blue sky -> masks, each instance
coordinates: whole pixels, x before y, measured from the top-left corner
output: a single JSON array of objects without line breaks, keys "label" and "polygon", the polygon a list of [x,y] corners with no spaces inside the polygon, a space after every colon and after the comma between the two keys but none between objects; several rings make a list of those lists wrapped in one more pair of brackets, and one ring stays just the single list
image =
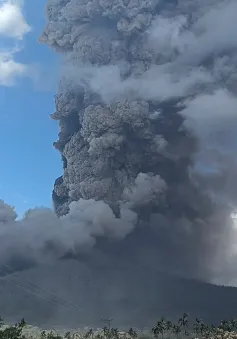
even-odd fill
[{"label": "blue sky", "polygon": [[[53,148],[52,143],[57,139],[58,127],[56,122],[50,119],[49,114],[55,112],[54,101],[54,95],[56,91],[56,83],[57,65],[59,61],[59,57],[47,47],[38,43],[38,39],[45,23],[45,9],[46,1],[40,0],[25,0],[25,2],[14,0],[0,0],[0,118],[1,126],[0,141],[2,157],[0,169],[0,199],[16,207],[17,214],[22,215],[28,209],[37,206],[51,206],[51,193],[55,178],[62,173],[60,154]],[[14,53],[17,47],[18,52]]]}]

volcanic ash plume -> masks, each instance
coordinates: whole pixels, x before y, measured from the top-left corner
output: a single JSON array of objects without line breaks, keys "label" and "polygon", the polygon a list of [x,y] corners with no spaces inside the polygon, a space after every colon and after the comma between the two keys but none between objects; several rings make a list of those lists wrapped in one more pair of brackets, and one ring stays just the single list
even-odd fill
[{"label": "volcanic ash plume", "polygon": [[[104,265],[139,267],[153,270],[166,271],[184,276],[216,281],[223,276],[231,280],[236,255],[235,242],[237,238],[232,216],[236,208],[236,148],[237,140],[235,130],[237,119],[236,75],[237,59],[236,21],[237,5],[236,0],[138,0],[49,0],[47,6],[47,24],[40,39],[62,55],[63,64],[61,80],[55,100],[57,109],[52,118],[59,121],[60,129],[59,138],[54,145],[61,152],[64,168],[63,176],[56,180],[53,195],[56,216],[52,211],[41,209],[27,213],[23,220],[15,221],[13,211],[4,205],[0,211],[2,231],[10,243],[12,229],[24,232],[28,236],[20,238],[30,246],[31,259],[36,262],[72,257]],[[28,254],[16,236],[14,251],[26,259]]]}]

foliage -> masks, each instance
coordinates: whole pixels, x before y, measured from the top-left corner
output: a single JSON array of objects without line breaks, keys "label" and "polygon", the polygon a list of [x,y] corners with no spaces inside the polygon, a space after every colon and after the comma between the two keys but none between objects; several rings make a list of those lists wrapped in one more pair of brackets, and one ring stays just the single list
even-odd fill
[{"label": "foliage", "polygon": [[182,337],[182,338],[186,337],[192,339],[206,339],[208,338],[215,339],[237,338],[237,320],[234,319],[229,321],[224,320],[217,326],[212,324],[208,325],[203,323],[202,319],[196,318],[195,322],[191,326],[188,319],[188,314],[184,313],[182,317],[178,320],[177,324],[174,324],[168,320],[166,320],[163,316],[152,329],[152,333],[155,338],[168,339],[173,335],[178,338]]},{"label": "foliage", "polygon": [[26,325],[26,323],[24,319],[23,319],[18,323],[13,326],[8,326],[10,327],[3,328],[3,322],[1,317],[0,319],[1,328],[0,335],[0,339],[25,339],[25,337],[22,332],[23,332],[23,329]]},{"label": "foliage", "polygon": [[[138,339],[153,339],[171,339],[175,337],[177,339],[185,338],[190,339],[237,339],[237,320],[234,319],[229,321],[223,319],[218,326],[211,324],[207,325],[200,319],[196,318],[195,322],[191,324],[188,318],[188,314],[184,313],[182,317],[181,316],[175,324],[163,317],[152,327],[150,335],[149,337],[142,332],[138,332],[131,328],[126,332],[122,332],[111,326],[112,319],[109,320],[108,325],[99,331],[97,330],[90,329],[83,333],[75,333],[67,332],[63,335],[60,335],[51,331],[50,332],[42,331],[40,335],[40,339]],[[23,329],[27,326],[25,320],[23,319],[18,323],[12,326],[5,326],[1,317],[0,318],[0,339],[22,339],[35,338],[32,336],[26,336]]]}]

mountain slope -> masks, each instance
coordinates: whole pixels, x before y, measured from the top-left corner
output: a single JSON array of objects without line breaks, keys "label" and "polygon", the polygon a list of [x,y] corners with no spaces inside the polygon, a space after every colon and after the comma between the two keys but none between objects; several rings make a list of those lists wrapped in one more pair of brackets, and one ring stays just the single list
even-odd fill
[{"label": "mountain slope", "polygon": [[[112,269],[92,269],[74,260],[60,262],[52,266],[41,266],[22,272],[16,272],[0,279],[0,310],[2,316],[8,321],[15,321],[24,316],[29,323],[43,327],[56,326],[72,327],[87,326],[102,326],[101,318],[109,317],[114,319],[113,324],[120,327],[135,326],[139,327],[150,326],[162,315],[175,319],[184,312],[188,312],[192,318],[201,317],[207,322],[215,322],[225,318],[232,318],[237,316],[237,289],[232,287],[215,286],[210,284],[178,278],[147,271],[147,281],[142,281],[138,270]],[[66,301],[74,304],[62,305],[59,295]],[[48,292],[40,290],[39,286],[43,287]],[[59,298],[52,298],[52,293]],[[29,281],[35,285],[29,285]]]}]

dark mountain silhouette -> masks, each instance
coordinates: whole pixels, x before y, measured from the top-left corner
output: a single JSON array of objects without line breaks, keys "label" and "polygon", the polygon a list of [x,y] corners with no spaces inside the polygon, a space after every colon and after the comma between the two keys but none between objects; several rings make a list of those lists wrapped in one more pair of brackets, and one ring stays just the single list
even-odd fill
[{"label": "dark mountain silhouette", "polygon": [[164,316],[174,321],[185,312],[189,313],[192,320],[199,316],[207,323],[216,323],[223,319],[237,318],[237,288],[213,285],[206,283],[172,276],[147,270],[146,280],[142,279],[138,269],[110,268],[97,268],[89,269],[89,266],[74,260],[66,260],[51,266],[42,265],[22,272],[16,272],[0,278],[0,305],[1,315],[9,322],[18,320],[24,316],[29,323],[43,327],[61,326],[73,328],[83,326],[102,326],[101,318],[113,318],[113,325],[121,327],[135,326],[141,328],[148,326],[152,326],[159,317]]}]

